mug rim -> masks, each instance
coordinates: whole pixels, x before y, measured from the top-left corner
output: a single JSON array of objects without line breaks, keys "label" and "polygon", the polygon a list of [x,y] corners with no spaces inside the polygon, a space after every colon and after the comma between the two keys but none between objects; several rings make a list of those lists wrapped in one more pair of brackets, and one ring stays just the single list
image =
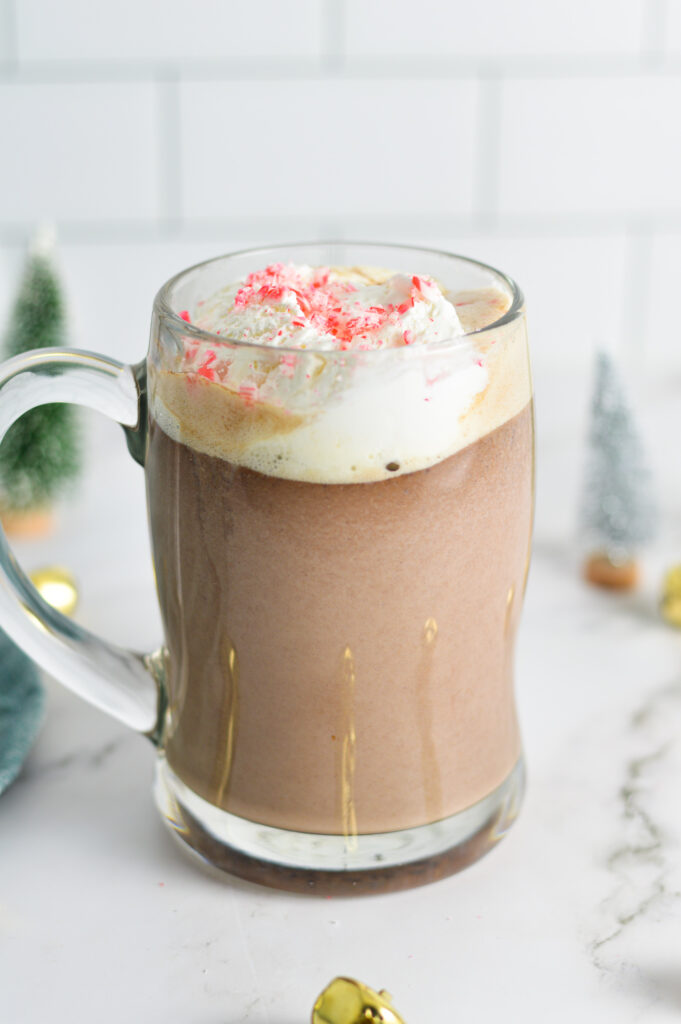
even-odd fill
[{"label": "mug rim", "polygon": [[[455,349],[468,344],[470,338],[477,338],[514,322],[525,314],[525,297],[516,281],[506,273],[480,260],[441,249],[400,243],[337,239],[325,239],[245,248],[208,258],[181,270],[166,281],[156,294],[153,305],[155,313],[173,329],[196,340],[253,350],[301,355],[320,355],[327,359],[339,356],[345,359],[359,356],[371,359],[399,353],[403,359],[405,353]],[[325,246],[339,246],[390,249],[445,258],[477,267],[494,275],[505,284],[511,295],[511,304],[503,314],[491,323],[459,335],[418,346],[393,348],[336,350],[313,347],[279,346],[216,334],[187,321],[172,308],[170,297],[173,289],[188,275],[218,262],[232,258],[271,254],[272,258],[284,251]]]}]

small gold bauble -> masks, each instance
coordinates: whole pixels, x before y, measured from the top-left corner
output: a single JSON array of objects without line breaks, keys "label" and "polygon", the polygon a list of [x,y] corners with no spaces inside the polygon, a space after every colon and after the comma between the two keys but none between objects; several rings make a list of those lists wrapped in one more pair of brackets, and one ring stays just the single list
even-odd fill
[{"label": "small gold bauble", "polygon": [[661,611],[665,620],[676,627],[681,627],[681,564],[673,567],[666,573],[663,584],[663,591],[661,603]]},{"label": "small gold bauble", "polygon": [[78,602],[78,591],[75,579],[68,569],[58,566],[52,566],[40,569],[30,573],[30,578],[42,598],[50,605],[61,613],[69,616],[73,614]]},{"label": "small gold bauble", "polygon": [[405,1024],[403,1019],[392,1006],[391,997],[384,990],[376,991],[354,979],[343,977],[337,977],[324,989],[315,1002],[312,1017],[312,1024]]}]

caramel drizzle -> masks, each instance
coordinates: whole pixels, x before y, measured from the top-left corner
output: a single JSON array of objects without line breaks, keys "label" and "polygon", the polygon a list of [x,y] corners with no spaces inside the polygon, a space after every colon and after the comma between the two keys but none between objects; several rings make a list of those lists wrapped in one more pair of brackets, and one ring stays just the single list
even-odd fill
[{"label": "caramel drizzle", "polygon": [[346,645],[342,658],[342,677],[345,708],[345,726],[341,757],[341,802],[342,826],[346,851],[351,852],[358,848],[358,835],[355,797],[356,741],[355,718],[355,695],[356,677],[354,657],[350,647]]},{"label": "caramel drizzle", "polygon": [[511,584],[507,593],[504,628],[504,635],[507,639],[510,635],[513,608],[515,595],[515,584]]},{"label": "caramel drizzle", "polygon": [[427,813],[431,821],[441,817],[443,804],[441,774],[432,733],[432,707],[430,686],[435,645],[438,633],[438,625],[434,618],[430,617],[424,622],[423,633],[423,641],[424,649],[421,661],[420,686],[418,691],[417,722],[420,735],[424,794]]},{"label": "caramel drizzle", "polygon": [[230,779],[234,755],[237,716],[239,699],[239,681],[238,660],[236,650],[229,637],[224,636],[222,640],[223,656],[222,661],[226,663],[225,682],[226,690],[223,707],[227,709],[226,723],[224,723],[225,739],[224,753],[220,765],[220,771],[216,791],[216,803],[219,807],[223,801]]}]

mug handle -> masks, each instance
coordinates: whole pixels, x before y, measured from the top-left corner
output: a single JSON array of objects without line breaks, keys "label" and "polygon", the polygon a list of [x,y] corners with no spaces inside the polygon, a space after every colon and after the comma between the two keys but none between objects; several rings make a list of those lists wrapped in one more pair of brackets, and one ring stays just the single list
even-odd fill
[{"label": "mug handle", "polygon": [[[37,664],[77,694],[157,743],[166,705],[162,654],[143,655],[117,647],[80,627],[46,603],[17,564],[0,527],[0,625]],[[29,351],[0,364],[0,442],[11,425],[28,410],[47,403],[73,402],[106,414],[124,426],[132,456],[143,465],[146,441],[146,382],[144,362],[133,367],[87,351],[48,348]]]}]

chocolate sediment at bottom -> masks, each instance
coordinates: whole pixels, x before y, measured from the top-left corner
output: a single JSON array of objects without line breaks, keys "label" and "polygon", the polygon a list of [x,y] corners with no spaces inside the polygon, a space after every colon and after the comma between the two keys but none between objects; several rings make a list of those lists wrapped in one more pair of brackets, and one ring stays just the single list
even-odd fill
[{"label": "chocolate sediment at bottom", "polygon": [[285,829],[351,836],[413,827],[446,817],[483,799],[509,775],[521,752],[513,695],[513,649],[528,564],[532,514],[533,441],[530,404],[508,422],[436,465],[392,479],[356,484],[303,483],[266,476],[197,451],[171,438],[151,419],[147,475],[156,574],[169,655],[166,755],[172,770],[203,799],[244,818]]}]

